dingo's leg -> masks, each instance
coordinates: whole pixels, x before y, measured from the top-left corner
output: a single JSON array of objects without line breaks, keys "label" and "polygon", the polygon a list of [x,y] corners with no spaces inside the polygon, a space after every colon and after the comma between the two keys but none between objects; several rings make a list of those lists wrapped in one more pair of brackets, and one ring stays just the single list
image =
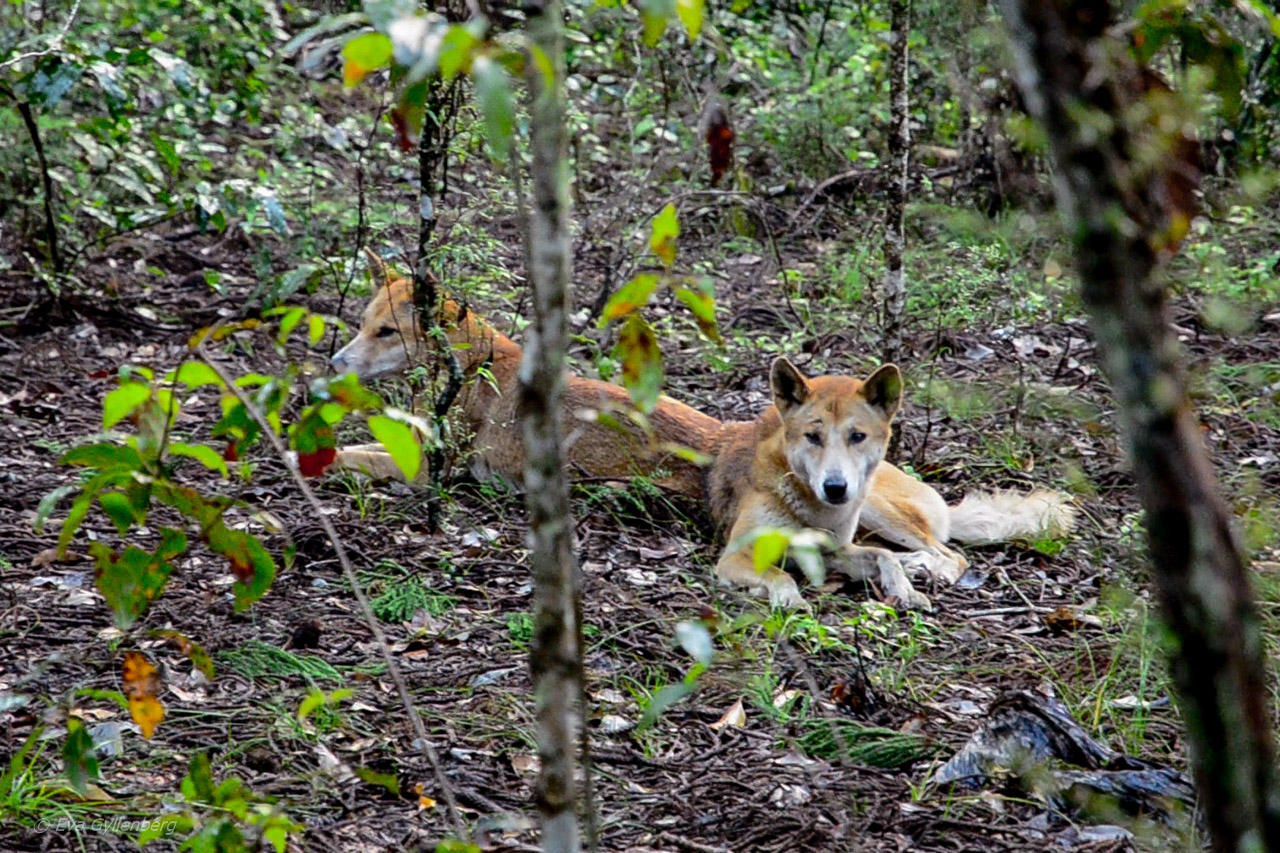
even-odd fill
[{"label": "dingo's leg", "polygon": [[[328,471],[349,470],[361,472],[374,479],[405,481],[403,473],[390,454],[379,444],[350,445],[339,449],[334,461],[329,467]],[[424,454],[422,465],[414,482],[426,482],[428,478],[427,460]]]},{"label": "dingo's leg", "polygon": [[885,594],[899,598],[908,609],[932,610],[932,606],[928,597],[916,590],[912,585],[897,557],[886,549],[847,544],[835,556],[836,567],[854,580],[877,580]]},{"label": "dingo's leg", "polygon": [[754,594],[767,596],[774,607],[791,609],[807,607],[793,578],[780,568],[772,566],[760,572],[755,569],[751,548],[746,545],[724,553],[717,564],[716,575],[722,581],[746,588]]}]

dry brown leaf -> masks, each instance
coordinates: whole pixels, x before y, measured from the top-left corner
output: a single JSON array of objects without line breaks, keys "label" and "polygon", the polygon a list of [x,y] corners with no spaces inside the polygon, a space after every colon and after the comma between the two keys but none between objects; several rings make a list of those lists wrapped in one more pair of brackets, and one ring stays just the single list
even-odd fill
[{"label": "dry brown leaf", "polygon": [[747,720],[742,699],[740,697],[717,722],[711,724],[711,729],[718,730],[728,727],[745,727]]}]

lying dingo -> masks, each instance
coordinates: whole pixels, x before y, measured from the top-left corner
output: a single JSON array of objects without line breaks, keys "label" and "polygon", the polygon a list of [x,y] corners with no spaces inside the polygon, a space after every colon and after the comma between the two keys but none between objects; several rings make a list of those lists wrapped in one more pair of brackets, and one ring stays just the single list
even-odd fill
[{"label": "lying dingo", "polygon": [[[716,568],[718,578],[768,595],[775,606],[794,607],[804,604],[793,578],[776,565],[758,573],[753,563],[750,533],[761,528],[817,529],[830,533],[838,549],[836,565],[856,579],[877,579],[885,593],[914,608],[929,608],[929,599],[913,588],[900,559],[921,567],[938,578],[954,583],[968,564],[963,557],[947,548],[945,541],[997,541],[1063,532],[1072,525],[1074,511],[1059,495],[1039,489],[1026,496],[1005,493],[968,495],[957,507],[948,507],[937,491],[882,460],[902,394],[902,379],[897,366],[884,365],[864,381],[842,375],[807,379],[784,357],[771,366],[770,384],[775,404],[754,423],[724,424],[714,446],[715,461],[709,477],[709,502],[714,519],[728,531],[728,545]],[[907,556],[852,543],[858,528],[916,552]]]},{"label": "lying dingo", "polygon": [[[568,473],[589,478],[625,479],[642,474],[667,491],[698,498],[704,493],[702,468],[675,452],[678,448],[699,447],[721,427],[719,421],[663,395],[648,417],[650,435],[630,420],[631,400],[624,388],[597,380],[569,376],[563,398]],[[517,418],[521,348],[483,319],[448,298],[442,304],[437,319],[467,379],[456,403],[474,439],[473,473],[481,480],[497,474],[516,484],[522,479],[524,467],[522,431]],[[332,358],[332,366],[340,373],[354,372],[362,380],[397,374],[425,361],[436,344],[421,335],[412,298],[412,281],[396,278],[383,268],[383,283],[365,310],[358,334]],[[332,467],[364,470],[375,477],[400,476],[391,457],[376,444],[341,448]],[[596,420],[597,414],[611,415],[607,424]]]}]

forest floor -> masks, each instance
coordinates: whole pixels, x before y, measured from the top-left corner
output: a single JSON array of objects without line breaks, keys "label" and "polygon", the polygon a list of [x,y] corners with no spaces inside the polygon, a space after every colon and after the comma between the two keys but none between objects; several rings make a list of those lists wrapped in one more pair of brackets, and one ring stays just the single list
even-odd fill
[{"label": "forest floor", "polygon": [[[1183,768],[1186,751],[1168,689],[1161,634],[1142,567],[1142,523],[1087,330],[1047,249],[1001,259],[997,240],[947,238],[930,219],[918,216],[905,407],[899,459],[954,501],[968,490],[1046,485],[1073,492],[1083,510],[1077,530],[1061,542],[964,548],[974,568],[956,587],[930,586],[933,614],[897,614],[875,600],[876,590],[836,582],[808,591],[813,612],[782,615],[712,581],[717,546],[703,508],[663,497],[640,484],[581,483],[573,497],[582,570],[592,770],[602,850],[718,851],[1152,849],[1180,843],[1154,824],[1131,826],[1138,837],[1098,830],[1016,788],[934,789],[930,775],[980,728],[993,700],[1013,690],[1056,695],[1091,735],[1119,751]],[[55,462],[64,450],[101,431],[101,404],[121,363],[175,367],[196,328],[240,316],[252,287],[251,251],[242,239],[195,235],[118,244],[95,261],[90,284],[114,295],[58,312],[40,288],[15,275],[4,279],[0,366],[0,690],[35,698],[0,710],[0,753],[13,754],[38,722],[52,738],[70,709],[120,737],[121,754],[103,758],[98,799],[80,802],[36,783],[56,774],[57,739],[32,761],[27,784],[0,793],[19,816],[5,825],[5,850],[134,849],[132,836],[91,829],[39,830],[36,819],[160,816],[173,808],[192,753],[208,751],[218,779],[237,776],[303,826],[296,850],[424,849],[450,832],[442,793],[420,754],[327,539],[278,461],[265,456],[243,498],[282,521],[298,552],[265,599],[242,614],[233,611],[225,568],[198,553],[183,560],[143,627],[176,629],[205,645],[218,668],[211,683],[161,638],[141,644],[165,669],[167,720],[144,740],[119,706],[85,690],[119,690],[119,634],[94,583],[85,537],[118,538],[107,520],[91,516],[65,562],[49,562],[64,506],[41,535],[32,529],[38,502],[75,475]],[[531,801],[536,755],[527,651],[532,629],[522,496],[457,475],[448,488],[443,533],[427,533],[423,492],[342,475],[321,481],[319,495],[368,586],[464,817],[484,849],[528,849],[537,842]],[[714,204],[682,209],[681,263],[714,272],[725,348],[699,341],[671,302],[658,301],[670,394],[723,419],[751,419],[767,405],[765,374],[772,355],[786,351],[808,372],[862,371],[873,363],[871,298],[823,288],[833,250],[815,234],[793,234],[763,248],[727,234],[726,215]],[[1184,292],[1172,314],[1189,356],[1205,433],[1253,554],[1273,651],[1278,595],[1274,495],[1280,494],[1280,313],[1264,306],[1247,329],[1227,334],[1207,327],[1205,294]],[[664,686],[683,683],[694,663],[674,638],[677,622],[709,616],[714,620],[715,658],[689,695],[638,727]],[[911,736],[881,767],[840,754],[832,724],[849,733],[885,728]],[[228,344],[223,363],[235,375],[280,365],[264,337]],[[575,305],[591,305],[608,264],[597,251],[579,254]],[[180,428],[206,437],[219,403],[206,389],[187,403]],[[519,300],[479,293],[472,303],[507,329]],[[300,720],[297,707],[315,687],[355,693]],[[398,776],[404,796],[355,778],[358,767]],[[324,290],[307,299],[314,309],[339,310],[338,298]],[[224,271],[225,293],[212,293],[200,268]],[[591,370],[591,344],[578,344],[579,370]],[[743,724],[715,726],[740,701]],[[784,282],[777,271],[783,257],[803,277]],[[514,234],[511,220],[490,224],[499,240]],[[135,275],[140,257],[164,277]],[[1020,293],[1020,281],[1061,283]],[[354,297],[340,311],[358,321]]]}]

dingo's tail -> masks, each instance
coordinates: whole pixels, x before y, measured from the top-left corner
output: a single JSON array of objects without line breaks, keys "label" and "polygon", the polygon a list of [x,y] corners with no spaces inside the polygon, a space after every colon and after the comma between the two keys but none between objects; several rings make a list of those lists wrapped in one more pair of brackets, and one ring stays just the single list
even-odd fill
[{"label": "dingo's tail", "polygon": [[970,543],[999,542],[1017,539],[1031,539],[1060,536],[1072,530],[1077,512],[1066,496],[1045,489],[1036,489],[1028,494],[1006,491],[968,494],[958,505],[950,507],[950,539]]}]

